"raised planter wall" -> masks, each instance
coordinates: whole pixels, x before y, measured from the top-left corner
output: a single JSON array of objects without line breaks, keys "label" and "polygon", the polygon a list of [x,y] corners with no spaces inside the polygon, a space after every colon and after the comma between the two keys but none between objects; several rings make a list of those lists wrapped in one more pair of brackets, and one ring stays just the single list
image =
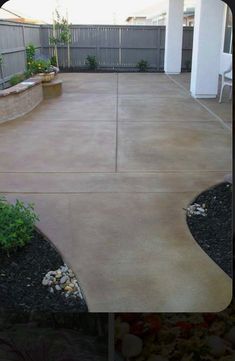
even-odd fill
[{"label": "raised planter wall", "polygon": [[34,80],[34,84],[24,85],[21,83],[8,89],[0,91],[0,123],[15,119],[28,113],[36,107],[43,99],[43,94],[41,81],[37,79],[38,80]]}]

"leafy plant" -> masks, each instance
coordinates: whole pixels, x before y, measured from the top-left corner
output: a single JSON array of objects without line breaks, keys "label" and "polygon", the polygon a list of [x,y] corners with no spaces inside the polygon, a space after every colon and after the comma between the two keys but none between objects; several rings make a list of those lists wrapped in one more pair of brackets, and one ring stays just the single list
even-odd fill
[{"label": "leafy plant", "polygon": [[138,69],[139,67],[139,71],[143,72],[147,71],[148,66],[149,66],[147,61],[146,61],[142,59],[143,60],[140,60],[137,64]]},{"label": "leafy plant", "polygon": [[50,60],[51,61],[51,65],[56,66],[57,66],[56,59],[55,55],[54,57],[53,55]]},{"label": "leafy plant", "polygon": [[35,57],[36,49],[36,47],[31,43],[27,45],[26,50],[26,56],[28,61],[33,61]]},{"label": "leafy plant", "polygon": [[3,57],[1,53],[0,54],[0,67],[3,63]]},{"label": "leafy plant", "polygon": [[31,43],[26,47],[26,51],[27,67],[27,71],[29,75],[30,76],[34,74],[34,70],[33,72],[34,66],[35,56],[36,50],[35,46]]},{"label": "leafy plant", "polygon": [[31,71],[27,70],[24,72],[24,78],[26,79],[30,78],[32,74]]},{"label": "leafy plant", "polygon": [[10,204],[6,202],[5,198],[0,198],[0,248],[8,252],[13,249],[25,246],[29,242],[32,237],[33,232],[35,223],[39,219],[34,210],[33,204],[25,205],[22,201],[16,200],[16,204]]},{"label": "leafy plant", "polygon": [[21,82],[25,79],[25,75],[23,74],[16,74],[12,76],[9,81],[11,85],[12,86],[13,86]]},{"label": "leafy plant", "polygon": [[32,64],[33,73],[35,74],[40,73],[47,73],[53,71],[50,60],[38,59],[36,60],[34,60]]},{"label": "leafy plant", "polygon": [[94,56],[88,55],[86,59],[86,63],[88,66],[90,70],[94,70],[97,69],[98,65],[96,58],[96,56]]}]

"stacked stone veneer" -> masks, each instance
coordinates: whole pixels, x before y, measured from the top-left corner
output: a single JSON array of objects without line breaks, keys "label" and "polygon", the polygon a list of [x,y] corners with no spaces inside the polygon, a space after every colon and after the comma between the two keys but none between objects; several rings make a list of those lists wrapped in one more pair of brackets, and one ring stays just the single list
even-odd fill
[{"label": "stacked stone veneer", "polygon": [[31,78],[26,81],[4,90],[0,91],[0,123],[6,122],[6,121],[15,119],[16,118],[22,116],[26,114],[36,107],[43,99],[43,94],[41,80],[36,78]]}]

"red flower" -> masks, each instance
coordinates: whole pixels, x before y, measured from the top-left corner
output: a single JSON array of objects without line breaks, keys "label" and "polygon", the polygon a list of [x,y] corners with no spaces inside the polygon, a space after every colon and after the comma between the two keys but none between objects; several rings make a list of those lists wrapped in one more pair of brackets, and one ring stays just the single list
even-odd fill
[{"label": "red flower", "polygon": [[136,313],[120,313],[122,314],[118,314],[118,318],[119,316],[123,322],[131,323],[132,322],[137,320],[140,319],[140,314]]},{"label": "red flower", "polygon": [[211,313],[206,313],[208,314],[203,314],[203,318],[206,323],[210,324],[214,322],[217,318],[217,316]]},{"label": "red flower", "polygon": [[142,321],[137,321],[133,323],[130,326],[130,333],[135,335],[138,336],[142,335],[144,332],[144,322]]},{"label": "red flower", "polygon": [[193,325],[191,323],[183,321],[180,321],[176,323],[176,327],[178,327],[182,329],[182,330],[189,331],[193,328]]},{"label": "red flower", "polygon": [[154,333],[158,332],[161,328],[161,321],[159,317],[160,316],[154,315],[149,315],[145,317],[145,321],[148,327],[148,333],[154,334]]},{"label": "red flower", "polygon": [[202,322],[194,325],[197,327],[200,328],[208,328],[209,327],[208,323],[204,322]]}]

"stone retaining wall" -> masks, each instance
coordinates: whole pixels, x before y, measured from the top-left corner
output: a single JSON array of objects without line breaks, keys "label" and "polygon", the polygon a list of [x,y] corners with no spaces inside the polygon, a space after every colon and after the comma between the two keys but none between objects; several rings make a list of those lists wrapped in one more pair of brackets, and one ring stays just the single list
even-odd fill
[{"label": "stone retaining wall", "polygon": [[43,99],[43,94],[41,80],[33,78],[31,78],[25,81],[7,89],[0,91],[0,123],[6,122],[6,121],[15,119],[26,114],[35,108]]}]

